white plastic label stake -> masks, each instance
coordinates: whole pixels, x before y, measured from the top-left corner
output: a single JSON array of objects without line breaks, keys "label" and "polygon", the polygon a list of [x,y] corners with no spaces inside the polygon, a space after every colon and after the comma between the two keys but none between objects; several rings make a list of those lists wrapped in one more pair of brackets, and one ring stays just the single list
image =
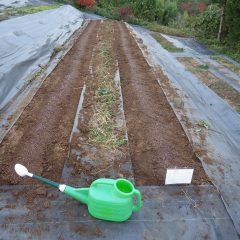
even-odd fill
[{"label": "white plastic label stake", "polygon": [[165,181],[165,185],[172,184],[189,184],[191,183],[194,170],[195,169],[167,169],[166,177]]}]

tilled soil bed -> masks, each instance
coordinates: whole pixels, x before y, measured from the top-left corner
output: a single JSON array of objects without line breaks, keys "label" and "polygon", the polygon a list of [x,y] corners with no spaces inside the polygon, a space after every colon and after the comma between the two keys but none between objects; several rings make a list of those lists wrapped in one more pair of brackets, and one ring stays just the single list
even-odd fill
[{"label": "tilled soil bed", "polygon": [[[13,170],[16,163],[20,163],[24,164],[28,167],[30,166],[31,171],[37,174],[41,174],[54,180],[60,180],[64,162],[67,156],[68,150],[69,139],[80,95],[84,80],[88,74],[89,64],[91,56],[92,50],[96,42],[96,34],[100,24],[97,20],[89,24],[76,42],[74,46],[45,81],[31,102],[26,108],[17,122],[2,142],[0,146],[0,184],[14,184],[19,182],[20,178],[17,177]],[[21,181],[21,183],[25,183],[30,180]]]},{"label": "tilled soil bed", "polygon": [[77,123],[72,135],[71,146],[71,150],[63,172],[63,176],[64,182],[73,185],[88,186],[93,181],[98,178],[127,178],[133,182],[132,164],[130,160],[126,135],[126,131],[124,115],[122,108],[121,90],[119,76],[119,72],[113,49],[113,44],[115,39],[114,28],[114,22],[108,21],[104,21],[100,26],[97,36],[97,41],[92,53],[92,58],[90,62],[88,79],[85,83],[86,89],[83,96],[84,100],[81,108],[77,117]]},{"label": "tilled soil bed", "polygon": [[[138,185],[163,185],[167,168],[182,167],[194,168],[193,184],[200,184],[209,182],[201,164],[197,159],[183,130],[140,50],[131,34],[123,23],[93,21],[87,27],[76,42],[74,46],[44,83],[17,122],[0,145],[0,184],[17,184],[20,180],[13,171],[14,164],[18,162],[23,164],[30,168],[32,172],[59,181],[62,175],[65,182],[76,184],[88,184],[97,177],[122,177],[131,178],[131,163],[128,156],[128,145],[125,138],[125,125],[117,123],[118,108],[121,104],[119,96],[119,88],[114,86],[113,78],[117,69],[116,60],[118,60],[120,73],[130,150],[135,180]],[[86,89],[82,110],[78,120],[77,131],[71,135],[82,88]],[[21,180],[21,183],[36,183],[30,180]],[[70,136],[72,136],[71,149],[69,144]],[[120,116],[121,123],[125,119]],[[102,115],[105,110],[106,114]]]},{"label": "tilled soil bed", "polygon": [[[196,157],[190,144],[182,128],[168,102],[162,90],[159,86],[152,72],[136,42],[123,23],[118,23],[115,27],[116,37],[115,50],[118,57],[123,94],[124,104],[130,147],[131,158],[134,170],[135,181],[139,185],[159,185],[164,184],[167,168],[182,167],[194,168],[193,184],[201,184],[209,182],[200,162]],[[164,76],[158,76],[160,79]]]}]

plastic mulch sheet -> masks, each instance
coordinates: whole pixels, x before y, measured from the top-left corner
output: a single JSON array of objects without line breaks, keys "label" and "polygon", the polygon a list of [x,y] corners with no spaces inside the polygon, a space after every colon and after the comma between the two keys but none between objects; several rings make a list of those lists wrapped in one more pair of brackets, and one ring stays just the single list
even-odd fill
[{"label": "plastic mulch sheet", "polygon": [[[151,60],[154,66],[160,66],[168,77],[172,88],[175,88],[182,98],[184,105],[184,110],[183,117],[186,115],[193,125],[202,120],[209,124],[209,130],[206,130],[205,145],[203,146],[196,133],[183,126],[187,134],[194,145],[203,147],[206,154],[199,158],[207,174],[220,192],[223,200],[239,234],[240,232],[240,179],[239,175],[240,171],[240,115],[233,109],[222,99],[205,85],[194,75],[188,71],[176,60],[172,54],[167,51],[150,35],[148,31],[138,27],[133,27],[139,38],[142,38],[143,42],[148,48]],[[165,94],[169,94],[165,88]],[[208,162],[208,158],[213,159]],[[180,120],[182,116],[178,116]]]},{"label": "plastic mulch sheet", "polygon": [[23,16],[0,22],[0,110],[4,108],[21,90],[25,86],[29,83],[40,66],[44,67],[44,66],[49,60],[54,51],[55,51],[82,25],[83,19],[83,14],[71,6],[66,5],[56,9]]},{"label": "plastic mulch sheet", "polygon": [[[16,239],[84,239],[127,239],[131,240],[138,239],[162,240],[177,239],[187,240],[192,239],[200,239],[223,240],[228,239],[237,240],[238,236],[231,219],[228,214],[216,190],[213,186],[184,186],[141,187],[138,189],[142,192],[143,200],[143,206],[141,211],[133,214],[131,218],[126,222],[120,223],[109,222],[95,219],[90,216],[85,205],[80,204],[76,201],[62,194],[56,189],[47,190],[46,195],[36,195],[36,190],[39,186],[8,186],[0,187],[0,191],[4,193],[0,203],[3,208],[0,212],[0,238],[5,240]],[[31,196],[32,202],[26,204],[26,193]]]}]

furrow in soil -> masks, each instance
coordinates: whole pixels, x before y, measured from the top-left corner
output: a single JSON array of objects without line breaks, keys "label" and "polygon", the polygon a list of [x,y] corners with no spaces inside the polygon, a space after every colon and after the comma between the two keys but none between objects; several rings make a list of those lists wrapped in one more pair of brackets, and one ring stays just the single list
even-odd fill
[{"label": "furrow in soil", "polygon": [[[85,29],[76,42],[74,46],[45,81],[31,102],[26,108],[15,125],[7,135],[0,146],[0,163],[1,167],[0,184],[17,184],[20,180],[16,175],[14,171],[14,164],[19,162],[27,166],[36,174],[41,174],[46,177],[50,177],[53,180],[59,180],[61,176],[63,165],[67,155],[68,149],[68,143],[78,103],[79,98],[85,79],[88,75],[88,71],[92,50],[96,42],[96,34],[100,24],[98,21],[92,21]],[[34,182],[30,180],[24,181],[21,179],[21,183]]]},{"label": "furrow in soil", "polygon": [[201,164],[197,159],[189,142],[184,132],[162,90],[159,86],[150,68],[133,38],[126,27],[123,23],[118,23],[115,27],[116,36],[115,49],[118,59],[120,68],[120,72],[128,134],[129,134],[130,153],[134,171],[135,180],[138,185],[159,185],[164,184],[167,168],[194,168],[193,184],[202,184],[209,181],[203,169]]}]

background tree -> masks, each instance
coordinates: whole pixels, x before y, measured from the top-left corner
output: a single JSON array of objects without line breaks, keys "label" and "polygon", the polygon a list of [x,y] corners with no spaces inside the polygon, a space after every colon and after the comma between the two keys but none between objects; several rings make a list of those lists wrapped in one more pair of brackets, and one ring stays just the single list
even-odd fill
[{"label": "background tree", "polygon": [[139,0],[135,2],[134,7],[134,14],[139,17],[143,19],[145,19],[149,21],[153,21],[155,20],[156,4],[156,0]]},{"label": "background tree", "polygon": [[226,8],[225,22],[226,22],[228,32],[228,36],[227,37],[230,42],[236,42],[240,43],[240,1],[238,0],[228,0]]},{"label": "background tree", "polygon": [[225,14],[228,0],[213,0],[213,2],[215,2],[219,4],[221,9],[221,13],[219,27],[217,38],[220,41],[222,38],[223,28],[224,26]]}]

